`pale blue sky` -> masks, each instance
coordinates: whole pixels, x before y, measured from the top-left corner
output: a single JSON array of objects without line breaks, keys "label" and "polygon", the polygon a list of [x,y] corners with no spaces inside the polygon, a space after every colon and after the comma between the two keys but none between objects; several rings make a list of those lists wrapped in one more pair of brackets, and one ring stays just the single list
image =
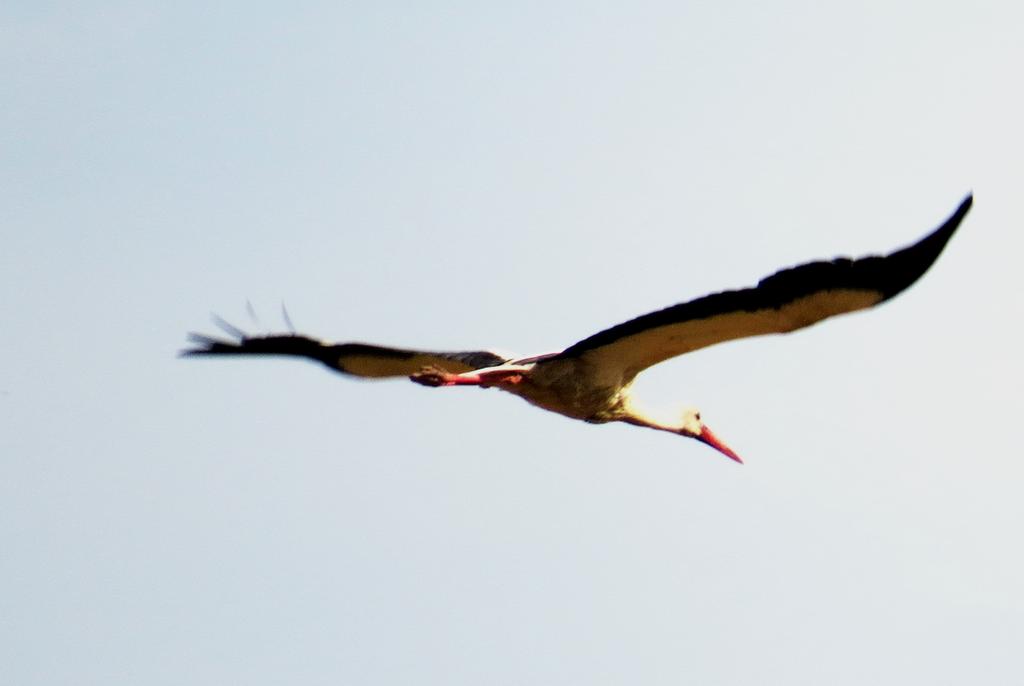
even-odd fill
[{"label": "pale blue sky", "polygon": [[[0,684],[45,684],[992,684],[1024,681],[1024,506],[1020,424],[1024,153],[1022,6],[1009,2],[781,2],[769,3],[266,3],[8,2],[0,12],[0,353]],[[209,311],[250,328],[244,302],[251,300],[266,329],[279,329],[282,299],[300,331],[328,338],[436,348],[497,347],[525,354],[557,349],[623,319],[711,291],[747,285],[780,267],[820,257],[890,250],[920,238],[974,190],[977,205],[932,271],[912,290],[876,311],[846,317],[792,336],[731,343],[659,366],[639,383],[651,402],[699,404],[708,423],[748,461],[742,468],[695,442],[631,427],[576,424],[494,391],[351,382],[308,364],[285,360],[177,360],[187,330],[211,331]]]}]

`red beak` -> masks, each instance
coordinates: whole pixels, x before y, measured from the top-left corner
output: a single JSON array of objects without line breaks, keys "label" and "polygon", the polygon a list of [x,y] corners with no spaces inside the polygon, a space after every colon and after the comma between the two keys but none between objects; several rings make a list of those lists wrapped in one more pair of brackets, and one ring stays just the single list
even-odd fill
[{"label": "red beak", "polygon": [[700,435],[694,436],[695,438],[717,450],[738,463],[742,464],[743,460],[731,449],[718,439],[712,431],[704,424]]}]

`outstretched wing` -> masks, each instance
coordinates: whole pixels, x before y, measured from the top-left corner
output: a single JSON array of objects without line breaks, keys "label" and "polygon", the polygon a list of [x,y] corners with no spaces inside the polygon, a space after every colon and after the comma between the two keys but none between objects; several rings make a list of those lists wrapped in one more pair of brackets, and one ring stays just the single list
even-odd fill
[{"label": "outstretched wing", "polygon": [[647,314],[597,333],[567,348],[558,357],[580,357],[602,368],[617,370],[628,380],[644,369],[667,359],[721,342],[760,335],[794,331],[833,316],[872,307],[900,293],[921,277],[934,262],[971,207],[972,197],[968,196],[946,222],[917,243],[885,256],[869,256],[854,260],[846,258],[815,262],[783,270],[760,281],[756,287],[713,294]]},{"label": "outstretched wing", "polygon": [[427,367],[433,367],[452,373],[461,373],[504,363],[508,359],[489,351],[433,352],[395,348],[359,343],[326,343],[306,336],[294,334],[259,336],[248,336],[230,326],[232,333],[237,333],[237,340],[226,340],[193,333],[188,336],[195,347],[182,351],[181,356],[256,355],[278,355],[302,357],[318,361],[335,371],[348,375],[365,378],[409,377]]}]

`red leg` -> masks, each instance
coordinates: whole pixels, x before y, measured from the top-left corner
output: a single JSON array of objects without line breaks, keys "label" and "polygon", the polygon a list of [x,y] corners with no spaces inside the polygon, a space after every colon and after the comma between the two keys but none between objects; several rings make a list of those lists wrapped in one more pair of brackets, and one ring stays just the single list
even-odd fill
[{"label": "red leg", "polygon": [[521,382],[523,378],[522,370],[510,369],[499,369],[482,372],[469,372],[461,374],[455,374],[432,367],[428,367],[410,376],[411,380],[419,384],[433,387],[463,385],[479,386],[484,388],[501,384],[516,384]]}]

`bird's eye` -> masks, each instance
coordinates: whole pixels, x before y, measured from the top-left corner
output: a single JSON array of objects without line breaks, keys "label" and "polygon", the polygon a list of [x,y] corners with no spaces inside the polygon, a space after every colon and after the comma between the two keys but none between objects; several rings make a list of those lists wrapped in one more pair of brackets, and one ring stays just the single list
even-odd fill
[{"label": "bird's eye", "polygon": [[701,415],[700,412],[696,412],[694,415],[695,419],[698,421],[702,420],[701,419]]}]

